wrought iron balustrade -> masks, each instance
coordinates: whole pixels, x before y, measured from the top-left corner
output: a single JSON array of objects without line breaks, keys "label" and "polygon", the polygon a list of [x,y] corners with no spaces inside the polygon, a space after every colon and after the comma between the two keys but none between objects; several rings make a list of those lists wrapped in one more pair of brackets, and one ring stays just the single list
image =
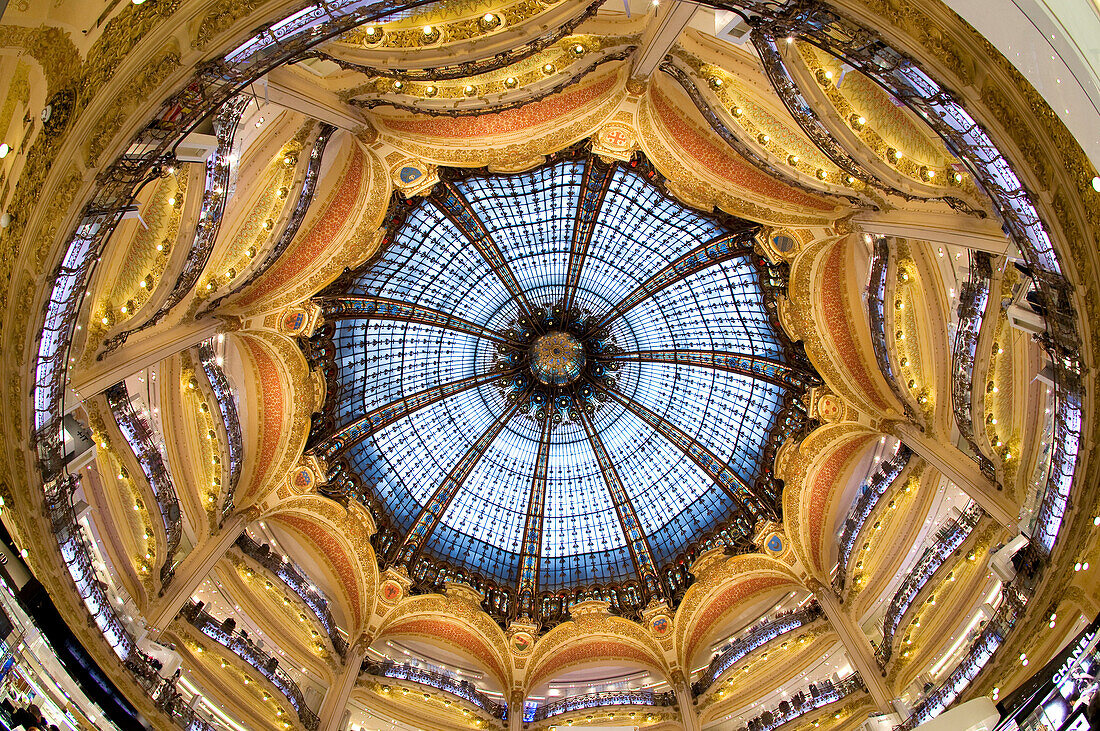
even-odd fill
[{"label": "wrought iron balustrade", "polygon": [[224,371],[218,363],[211,340],[206,340],[198,346],[199,360],[203,370],[206,375],[218,405],[227,436],[227,446],[229,462],[229,476],[226,494],[221,513],[223,521],[231,512],[234,505],[234,493],[239,480],[243,461],[243,441],[237,404]]},{"label": "wrought iron balustrade", "polygon": [[248,639],[227,629],[224,624],[203,610],[203,605],[192,601],[181,610],[181,615],[198,630],[208,637],[236,655],[270,681],[275,688],[289,701],[296,711],[303,726],[309,731],[317,731],[320,719],[308,706],[301,690],[297,684],[280,665],[277,658],[269,654]]},{"label": "wrought iron balustrade", "polygon": [[348,647],[346,640],[340,635],[335,621],[332,615],[327,597],[318,589],[290,562],[271,551],[268,546],[259,544],[246,533],[242,533],[238,538],[235,545],[245,554],[281,579],[311,610],[325,629],[336,651],[342,656],[346,654]]},{"label": "wrought iron balustrade", "polygon": [[766,622],[755,627],[746,635],[737,639],[715,657],[697,680],[692,683],[692,694],[698,696],[705,692],[724,673],[737,662],[754,650],[781,636],[807,625],[824,615],[820,606],[815,600],[804,608],[783,613]]},{"label": "wrought iron balustrade", "polygon": [[878,501],[906,467],[913,454],[908,446],[901,444],[895,456],[888,461],[880,464],[869,485],[857,498],[845,520],[839,541],[838,562],[838,569],[833,581],[833,586],[838,594],[844,589],[849,562],[856,539]]},{"label": "wrought iron balustrade", "polygon": [[899,375],[895,372],[889,356],[885,315],[886,309],[885,300],[888,277],[889,247],[887,237],[877,236],[873,240],[872,257],[867,294],[867,306],[873,350],[879,369],[907,416],[915,422],[919,422],[919,417],[913,409],[908,397],[902,390]]},{"label": "wrought iron balustrade", "polygon": [[138,414],[131,403],[126,385],[124,380],[108,388],[105,395],[118,427],[132,450],[152,491],[166,531],[166,553],[160,572],[162,589],[170,584],[174,572],[173,559],[182,537],[182,521],[177,493],[151,425],[145,418]]},{"label": "wrought iron balustrade", "polygon": [[936,716],[948,707],[987,664],[1013,627],[1024,608],[1025,597],[1007,584],[1003,589],[1003,600],[994,615],[981,630],[960,662],[938,688],[918,702],[907,719],[901,724],[894,727],[893,731],[911,731]]},{"label": "wrought iron balustrade", "polygon": [[984,475],[991,480],[996,480],[994,464],[981,450],[975,437],[972,407],[974,370],[978,341],[990,295],[992,275],[991,259],[988,253],[970,251],[970,278],[961,288],[958,309],[958,323],[952,357],[952,401],[954,417],[961,434],[969,446],[974,458]]},{"label": "wrought iron balustrade", "polygon": [[741,731],[769,731],[820,708],[840,700],[852,694],[866,689],[858,671],[836,683],[826,680],[819,684],[810,685],[813,690],[801,691],[788,700],[782,701],[776,709],[763,712],[749,721]]},{"label": "wrought iron balustrade", "polygon": [[72,501],[72,495],[79,481],[79,476],[67,475],[45,486],[45,511],[63,559],[78,592],[92,620],[121,659],[126,661],[139,655],[136,644],[115,612],[103,586],[96,574],[82,528],[78,522]]},{"label": "wrought iron balustrade", "polygon": [[202,315],[215,310],[226,298],[247,288],[262,276],[285,252],[296,236],[312,203],[315,193],[324,152],[331,137],[337,128],[327,123],[322,123],[318,134],[313,143],[305,175],[300,188],[297,202],[278,240],[266,254],[262,260],[244,280],[233,287],[231,291],[217,298],[202,310]]},{"label": "wrought iron balustrade", "polygon": [[446,673],[393,662],[389,660],[379,662],[367,660],[363,663],[361,671],[378,677],[402,680],[438,689],[465,700],[486,712],[494,718],[502,719],[506,718],[506,705],[494,700],[467,680],[462,680]]},{"label": "wrought iron balustrade", "polygon": [[539,706],[530,714],[525,713],[525,722],[539,721],[568,712],[608,706],[636,706],[667,707],[677,704],[674,691],[658,692],[641,689],[636,690],[606,691],[564,698]]},{"label": "wrought iron balustrade", "polygon": [[876,651],[876,659],[883,669],[891,656],[894,636],[902,618],[914,599],[948,557],[953,552],[966,540],[984,513],[977,503],[971,502],[959,517],[948,525],[940,528],[935,535],[932,544],[925,549],[893,596],[883,619],[883,639]]}]

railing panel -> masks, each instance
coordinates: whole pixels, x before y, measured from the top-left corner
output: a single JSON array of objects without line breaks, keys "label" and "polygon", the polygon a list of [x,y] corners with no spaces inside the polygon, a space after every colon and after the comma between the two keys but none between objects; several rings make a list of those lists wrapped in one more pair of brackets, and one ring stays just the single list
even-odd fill
[{"label": "railing panel", "polygon": [[754,628],[745,636],[737,639],[725,650],[715,657],[692,686],[692,693],[697,696],[703,693],[724,673],[737,662],[754,650],[783,635],[805,626],[823,616],[822,608],[815,600],[804,608],[777,615],[771,620]]},{"label": "railing panel", "polygon": [[660,693],[642,689],[635,690],[607,691],[565,698],[539,706],[529,712],[525,710],[525,722],[541,721],[551,717],[572,711],[611,706],[640,706],[663,707],[671,706],[676,704],[675,692],[671,691]]},{"label": "railing panel", "polygon": [[362,671],[375,676],[380,677],[403,680],[438,689],[464,699],[496,718],[502,719],[506,718],[506,706],[492,699],[469,682],[444,673],[386,660],[381,662],[367,661],[362,664]]},{"label": "railing panel", "polygon": [[956,423],[982,473],[991,480],[997,480],[993,463],[980,449],[974,434],[974,421],[972,412],[974,368],[980,332],[988,304],[992,281],[991,257],[986,253],[970,251],[970,278],[961,288],[958,309],[958,323],[952,357],[952,405]]},{"label": "railing panel", "polygon": [[302,573],[290,562],[273,553],[266,544],[260,545],[244,532],[238,538],[235,544],[243,553],[280,578],[290,589],[296,593],[311,610],[325,629],[336,651],[342,656],[346,654],[348,647],[346,640],[339,634],[337,625],[332,615],[327,597]]},{"label": "railing panel", "polygon": [[865,690],[863,681],[859,673],[855,673],[834,684],[830,679],[814,686],[814,691],[805,692],[801,691],[782,703],[774,710],[765,711],[749,721],[741,731],[769,731],[820,708],[843,699],[849,695]]},{"label": "railing panel", "polygon": [[199,360],[202,368],[207,377],[216,400],[227,435],[227,447],[229,462],[229,477],[221,514],[222,520],[226,519],[233,510],[235,489],[239,481],[243,460],[243,442],[237,403],[225,373],[219,364],[215,354],[212,340],[206,340],[198,346]]},{"label": "railing panel", "polygon": [[182,521],[177,493],[163,455],[150,423],[138,414],[131,403],[127,388],[124,381],[108,388],[104,393],[119,428],[134,454],[151,488],[166,531],[166,552],[160,573],[162,589],[169,585],[174,574],[174,556],[182,538]]},{"label": "railing panel", "polygon": [[943,564],[947,557],[961,545],[971,533],[984,513],[977,503],[971,502],[963,513],[949,525],[941,528],[936,534],[931,545],[923,552],[893,596],[883,620],[883,639],[876,651],[876,659],[883,669],[893,653],[893,639],[901,620],[917,595]]},{"label": "railing panel", "polygon": [[838,595],[844,588],[852,550],[859,534],[878,501],[894,482],[908,464],[913,454],[908,446],[901,444],[895,456],[890,460],[881,464],[872,479],[870,484],[857,498],[844,522],[838,545],[838,570],[833,580],[833,586]]},{"label": "railing panel", "polygon": [[320,719],[307,705],[303,694],[296,682],[282,669],[277,658],[269,654],[246,638],[227,629],[224,623],[217,620],[202,609],[202,603],[191,602],[181,610],[181,615],[198,630],[211,639],[235,654],[269,680],[272,684],[294,707],[304,727],[309,731],[317,731]]}]

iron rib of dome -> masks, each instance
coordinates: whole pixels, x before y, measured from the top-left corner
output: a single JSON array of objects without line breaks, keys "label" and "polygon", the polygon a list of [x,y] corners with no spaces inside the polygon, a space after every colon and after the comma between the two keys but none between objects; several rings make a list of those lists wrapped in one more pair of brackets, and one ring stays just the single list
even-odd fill
[{"label": "iron rib of dome", "polygon": [[691,210],[663,193],[664,178],[640,155],[629,163],[609,163],[578,146],[555,155],[539,168],[515,175],[441,168],[441,181],[423,198],[393,194],[380,253],[317,296],[325,322],[307,345],[311,361],[330,380],[326,402],[311,431],[310,448],[330,465],[325,493],[366,503],[379,525],[374,545],[382,566],[402,565],[421,590],[437,590],[447,579],[467,582],[485,594],[484,608],[503,623],[520,617],[547,626],[568,618],[569,605],[584,598],[607,598],[615,611],[634,618],[652,598],[677,604],[692,579],[687,568],[701,550],[722,546],[732,552],[748,551],[758,521],[780,518],[779,489],[770,468],[780,441],[807,428],[801,395],[819,380],[803,354],[777,325],[774,296],[786,273],[752,250],[760,227],[728,215]]}]

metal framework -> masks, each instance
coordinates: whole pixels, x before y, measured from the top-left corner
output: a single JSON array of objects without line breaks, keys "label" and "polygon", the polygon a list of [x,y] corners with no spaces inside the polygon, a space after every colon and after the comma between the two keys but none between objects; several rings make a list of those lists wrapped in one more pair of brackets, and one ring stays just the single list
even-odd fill
[{"label": "metal framework", "polygon": [[952,407],[956,423],[982,473],[991,480],[996,481],[996,472],[993,462],[981,449],[975,436],[972,408],[973,392],[973,377],[979,337],[989,300],[992,278],[991,258],[987,253],[970,251],[970,279],[961,287],[958,311],[958,324],[952,356],[951,382],[952,388]]},{"label": "metal framework", "polygon": [[[330,466],[324,491],[338,498],[362,500],[377,518],[376,551],[382,562],[405,565],[418,590],[429,591],[448,580],[465,580],[486,594],[485,609],[502,621],[517,617],[549,625],[568,617],[568,604],[587,596],[608,597],[616,611],[635,617],[653,596],[677,601],[691,579],[682,569],[699,550],[723,545],[731,552],[749,551],[755,521],[779,516],[779,490],[768,464],[785,438],[802,435],[809,422],[797,396],[820,382],[801,350],[780,332],[774,300],[785,290],[786,269],[770,265],[751,250],[757,226],[719,214],[702,217],[662,193],[663,180],[643,158],[609,165],[576,146],[526,174],[494,175],[484,171],[440,170],[443,182],[419,203],[394,194],[382,248],[373,261],[343,275],[317,298],[326,323],[306,345],[310,361],[331,380],[322,413],[315,421],[310,448]],[[562,370],[560,383],[540,383],[531,355],[543,335],[573,340],[584,353],[575,376]],[[653,261],[657,272],[648,276],[643,263]]]}]

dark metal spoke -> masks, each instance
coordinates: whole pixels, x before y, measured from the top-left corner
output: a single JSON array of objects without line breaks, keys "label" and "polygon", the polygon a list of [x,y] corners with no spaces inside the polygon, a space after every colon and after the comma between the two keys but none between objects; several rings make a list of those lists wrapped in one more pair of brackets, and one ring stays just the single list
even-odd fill
[{"label": "dark metal spoke", "polygon": [[527,593],[531,598],[537,594],[545,510],[545,502],[552,421],[546,418],[542,425],[540,439],[529,498],[519,566],[518,590],[521,598]]},{"label": "dark metal spoke", "polygon": [[662,363],[720,370],[736,373],[782,387],[803,389],[815,385],[819,380],[816,375],[798,367],[772,358],[736,353],[706,350],[691,350],[663,349],[615,353],[608,356],[609,360],[620,361]]},{"label": "dark metal spoke", "polygon": [[447,216],[471,243],[501,282],[512,298],[529,317],[533,314],[534,310],[500,249],[468,202],[452,183],[444,182],[435,189],[429,199]]},{"label": "dark metal spoke", "polygon": [[468,334],[503,344],[520,346],[500,332],[445,312],[426,306],[383,297],[369,296],[342,296],[317,299],[326,321],[342,319],[359,319],[379,321],[396,321],[417,323]]},{"label": "dark metal spoke", "polygon": [[604,315],[592,329],[598,331],[645,300],[696,272],[726,261],[751,254],[753,238],[758,230],[748,230],[723,234],[693,249],[663,268],[638,286]]},{"label": "dark metal spoke", "polygon": [[512,371],[504,371],[472,376],[428,388],[377,408],[326,438],[313,450],[317,455],[329,460],[344,450],[408,415],[448,397],[497,380],[510,375]]},{"label": "dark metal spoke", "polygon": [[583,409],[578,409],[586,436],[595,456],[616,512],[623,535],[633,561],[636,572],[643,587],[652,592],[664,592],[658,577],[647,536],[643,532],[636,513],[613,462],[605,448],[603,442],[589,416]]},{"label": "dark metal spoke", "polygon": [[412,527],[403,539],[397,558],[398,563],[408,563],[421,549],[442,518],[443,514],[467,478],[517,409],[522,401],[518,400],[511,404],[497,417],[476,442],[471,445],[459,461],[455,464],[424,506]]},{"label": "dark metal spoke", "polygon": [[755,517],[771,514],[771,509],[753,491],[746,481],[708,449],[671,422],[634,400],[623,395],[617,391],[608,389],[597,383],[592,383],[594,388],[604,393],[653,429],[695,463],[717,487],[722,490],[743,509]]},{"label": "dark metal spoke", "polygon": [[576,211],[565,286],[565,308],[567,312],[574,304],[581,273],[591,241],[593,232],[603,204],[604,199],[611,182],[614,166],[602,162],[593,155],[587,161]]}]

